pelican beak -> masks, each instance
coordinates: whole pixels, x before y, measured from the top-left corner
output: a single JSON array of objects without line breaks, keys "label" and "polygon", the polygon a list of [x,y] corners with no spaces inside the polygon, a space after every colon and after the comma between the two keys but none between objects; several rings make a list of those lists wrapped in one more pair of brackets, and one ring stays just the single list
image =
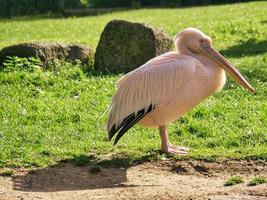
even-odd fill
[{"label": "pelican beak", "polygon": [[201,43],[200,48],[200,52],[205,55],[212,59],[214,61],[221,67],[239,84],[245,88],[249,90],[254,93],[255,91],[255,90],[242,75],[231,63],[227,60],[215,49],[208,43]]}]

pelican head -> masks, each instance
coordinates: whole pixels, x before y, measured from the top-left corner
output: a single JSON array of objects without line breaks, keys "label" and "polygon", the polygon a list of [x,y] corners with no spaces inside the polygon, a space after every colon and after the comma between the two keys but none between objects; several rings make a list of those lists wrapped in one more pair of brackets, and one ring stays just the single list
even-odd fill
[{"label": "pelican head", "polygon": [[211,38],[199,30],[194,28],[186,28],[177,35],[175,39],[175,46],[177,51],[181,54],[185,54],[189,55],[196,54],[200,54],[205,56],[217,63],[219,66],[225,70],[227,74],[228,74],[238,83],[245,88],[251,91],[251,92],[255,92],[255,90],[242,75],[229,61],[225,58],[212,46],[212,42]]}]

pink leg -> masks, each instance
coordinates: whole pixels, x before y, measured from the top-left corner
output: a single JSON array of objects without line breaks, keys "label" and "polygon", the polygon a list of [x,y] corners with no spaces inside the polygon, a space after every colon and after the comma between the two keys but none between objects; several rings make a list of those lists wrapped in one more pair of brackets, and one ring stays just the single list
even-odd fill
[{"label": "pink leg", "polygon": [[170,145],[167,129],[165,125],[164,126],[160,126],[159,128],[161,140],[162,144],[161,149],[163,152],[176,154],[181,155],[185,155],[189,152],[187,152],[189,149],[185,147],[177,147],[171,144]]}]

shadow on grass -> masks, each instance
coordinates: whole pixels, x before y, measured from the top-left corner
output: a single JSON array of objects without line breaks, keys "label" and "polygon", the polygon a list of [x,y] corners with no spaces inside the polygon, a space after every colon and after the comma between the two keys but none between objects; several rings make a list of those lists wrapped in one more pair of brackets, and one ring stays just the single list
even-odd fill
[{"label": "shadow on grass", "polygon": [[40,192],[70,191],[74,190],[97,189],[101,188],[134,187],[143,187],[144,185],[126,185],[127,180],[126,173],[128,168],[148,161],[155,160],[159,154],[156,150],[148,153],[144,156],[135,161],[131,156],[122,155],[103,159],[99,159],[93,156],[80,155],[71,159],[60,161],[58,164],[44,168],[30,171],[24,175],[17,175],[13,177],[14,187],[15,190],[23,191]]},{"label": "shadow on grass", "polygon": [[257,80],[263,82],[267,82],[267,70],[263,70],[265,69],[258,67],[260,68],[254,69],[256,68],[252,69],[248,69],[242,70],[248,79],[249,80]]},{"label": "shadow on grass", "polygon": [[33,22],[31,21],[43,20],[52,19],[56,20],[57,19],[61,19],[65,17],[62,15],[45,14],[41,14],[39,15],[34,15],[18,16],[1,17],[0,18],[0,22],[13,22],[11,21],[18,22],[25,22],[29,21]]},{"label": "shadow on grass", "polygon": [[220,51],[224,56],[228,57],[232,57],[239,58],[245,56],[252,56],[262,54],[267,52],[267,40],[260,41],[256,41],[256,39],[250,39],[245,42],[228,48],[228,49],[221,51]]},{"label": "shadow on grass", "polygon": [[[105,15],[110,13],[123,12],[128,12],[137,10],[148,9],[185,9],[197,7],[218,6],[232,5],[238,3],[238,4],[250,2],[254,0],[247,0],[239,1],[241,0],[230,1],[230,0],[226,2],[225,1],[221,2],[219,1],[215,2],[207,1],[186,1],[178,3],[173,3],[166,5],[138,5],[135,7],[114,7],[106,8],[108,7],[100,8],[92,8],[70,9],[65,9],[65,10],[58,13],[53,14],[53,13],[31,15],[19,16],[14,16],[0,17],[0,22],[3,21],[3,22],[10,21],[30,21],[46,19],[58,19],[72,17],[81,18],[79,17],[98,16]],[[265,20],[264,19],[263,23],[267,21]]]},{"label": "shadow on grass", "polygon": [[127,73],[122,73],[110,72],[97,70],[93,67],[87,68],[89,67],[84,67],[86,68],[82,68],[83,71],[86,76],[104,76],[102,77],[109,76],[116,76],[125,74]]}]

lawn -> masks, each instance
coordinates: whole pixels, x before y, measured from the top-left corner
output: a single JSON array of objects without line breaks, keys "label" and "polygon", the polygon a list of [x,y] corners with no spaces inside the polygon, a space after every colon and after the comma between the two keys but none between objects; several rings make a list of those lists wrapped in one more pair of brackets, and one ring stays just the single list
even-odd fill
[{"label": "lawn", "polygon": [[[199,159],[235,158],[242,159],[267,159],[267,21],[267,1],[241,4],[175,9],[143,9],[89,17],[61,19],[35,17],[25,17],[8,20],[0,19],[0,49],[8,45],[29,41],[59,41],[84,43],[95,49],[101,33],[106,23],[113,19],[123,19],[135,22],[144,22],[165,30],[171,36],[188,26],[199,28],[212,37],[214,45],[221,52],[247,76],[251,83],[257,90],[256,94],[252,94],[237,86],[233,81],[229,79],[223,91],[209,98],[196,108],[178,120],[169,127],[171,141],[176,144],[188,146],[193,149],[188,157]],[[20,167],[47,166],[63,160],[78,160],[84,158],[89,154],[97,156],[111,153],[115,155],[135,160],[147,158],[152,159],[164,156],[158,152],[160,141],[158,131],[154,129],[147,129],[136,126],[127,133],[114,148],[108,140],[104,126],[107,115],[106,111],[111,100],[112,95],[115,90],[114,84],[119,75],[106,75],[90,70],[85,70],[79,65],[64,64],[57,70],[45,70],[30,66],[23,68],[15,64],[9,66],[8,70],[0,71],[0,167]]]}]

